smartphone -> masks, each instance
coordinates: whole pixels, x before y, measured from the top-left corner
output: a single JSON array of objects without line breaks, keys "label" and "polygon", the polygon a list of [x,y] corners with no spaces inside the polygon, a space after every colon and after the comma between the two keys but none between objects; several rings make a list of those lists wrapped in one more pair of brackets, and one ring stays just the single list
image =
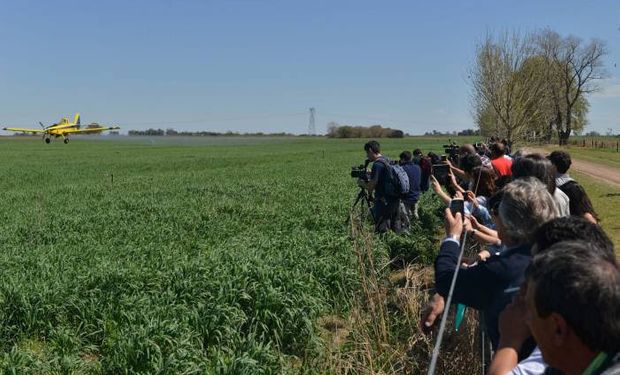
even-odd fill
[{"label": "smartphone", "polygon": [[456,215],[456,213],[461,213],[461,216],[464,221],[464,200],[461,198],[455,198],[451,200],[450,204],[450,208],[452,215]]},{"label": "smartphone", "polygon": [[446,164],[435,164],[433,165],[432,166],[432,173],[433,175],[441,185],[447,185],[449,181],[450,166]]}]

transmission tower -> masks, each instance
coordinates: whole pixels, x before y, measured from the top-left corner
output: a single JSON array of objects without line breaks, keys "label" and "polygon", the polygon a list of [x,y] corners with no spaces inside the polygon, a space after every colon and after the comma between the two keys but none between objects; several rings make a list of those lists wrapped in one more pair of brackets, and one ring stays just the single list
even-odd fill
[{"label": "transmission tower", "polygon": [[310,108],[309,109],[309,114],[310,114],[309,118],[308,133],[310,135],[314,135],[316,134],[315,117],[315,112],[316,112],[314,107]]}]

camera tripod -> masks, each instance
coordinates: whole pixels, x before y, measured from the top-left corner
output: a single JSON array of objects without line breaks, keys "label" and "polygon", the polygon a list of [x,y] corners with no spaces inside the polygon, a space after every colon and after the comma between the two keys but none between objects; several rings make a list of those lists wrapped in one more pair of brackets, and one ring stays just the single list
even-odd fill
[{"label": "camera tripod", "polygon": [[374,215],[371,209],[372,203],[372,199],[365,188],[360,187],[356,199],[351,207],[350,214],[347,218],[346,223],[349,223],[354,211],[355,211],[356,207],[360,207],[360,214],[359,216],[360,222],[364,222],[368,218],[368,214],[372,218],[374,223]]}]

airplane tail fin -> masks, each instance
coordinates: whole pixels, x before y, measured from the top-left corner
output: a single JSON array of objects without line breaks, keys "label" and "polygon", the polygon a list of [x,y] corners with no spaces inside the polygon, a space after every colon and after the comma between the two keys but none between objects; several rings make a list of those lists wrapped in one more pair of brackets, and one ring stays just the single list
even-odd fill
[{"label": "airplane tail fin", "polygon": [[75,124],[79,127],[81,125],[80,120],[81,122],[80,118],[80,114],[76,112],[74,120],[74,124]]}]

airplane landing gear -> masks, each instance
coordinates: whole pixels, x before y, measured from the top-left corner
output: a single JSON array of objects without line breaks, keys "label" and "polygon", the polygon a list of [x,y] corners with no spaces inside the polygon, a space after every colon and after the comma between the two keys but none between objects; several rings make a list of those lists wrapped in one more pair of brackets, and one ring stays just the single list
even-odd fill
[{"label": "airplane landing gear", "polygon": [[63,142],[66,144],[70,143],[69,142],[69,138],[65,138]]},{"label": "airplane landing gear", "polygon": [[47,138],[44,138],[45,143],[48,144],[52,141],[51,140],[49,137],[45,137]]}]

